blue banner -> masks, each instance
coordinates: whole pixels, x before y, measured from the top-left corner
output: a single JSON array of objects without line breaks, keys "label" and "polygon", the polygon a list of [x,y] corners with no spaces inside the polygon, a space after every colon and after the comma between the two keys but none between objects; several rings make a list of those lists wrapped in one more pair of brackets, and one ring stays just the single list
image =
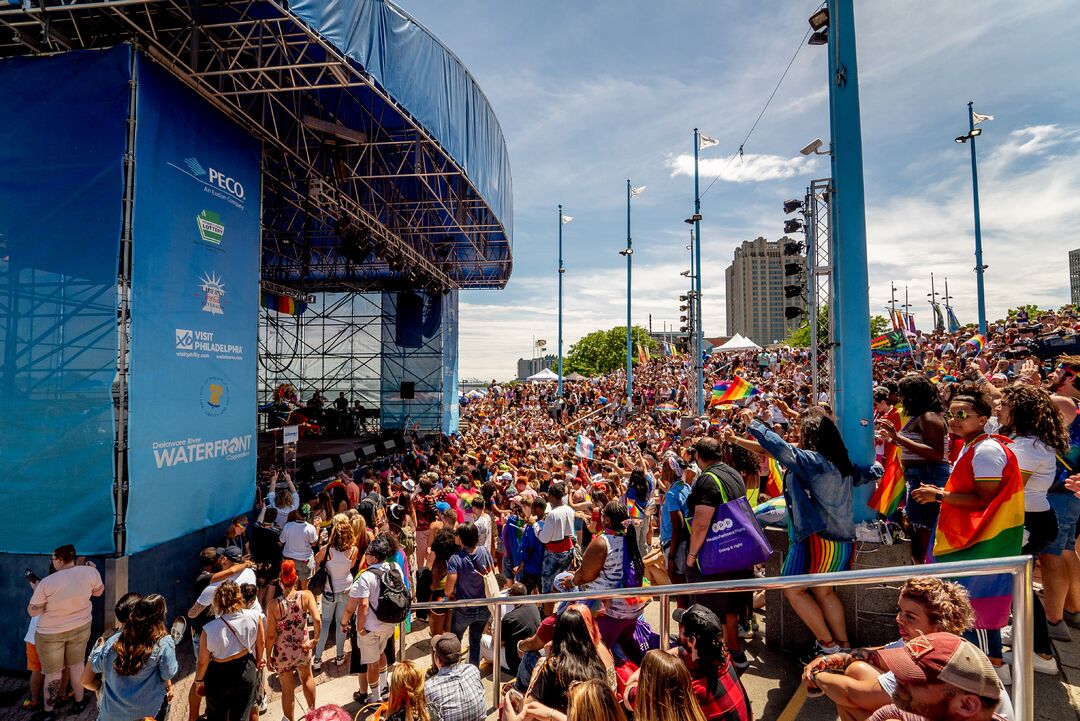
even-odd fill
[{"label": "blue banner", "polygon": [[5,417],[0,443],[0,552],[46,554],[62,544],[73,543],[80,554],[112,553],[115,424],[112,391],[117,365],[117,260],[122,217],[123,166],[131,59],[130,46],[103,51],[80,51],[42,58],[17,58],[0,61],[0,186],[0,388]]},{"label": "blue banner", "polygon": [[130,498],[127,517],[128,553],[135,553],[251,509],[253,501],[256,460],[256,365],[260,264],[260,149],[257,141],[156,65],[140,56],[137,70],[136,181],[133,256],[133,305],[130,404]]}]

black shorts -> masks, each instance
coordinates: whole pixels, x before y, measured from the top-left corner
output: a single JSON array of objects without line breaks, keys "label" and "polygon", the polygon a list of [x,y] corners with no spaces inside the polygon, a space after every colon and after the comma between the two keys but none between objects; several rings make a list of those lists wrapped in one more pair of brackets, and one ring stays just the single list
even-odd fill
[{"label": "black shorts", "polygon": [[541,577],[538,573],[537,575],[522,572],[518,579],[526,588],[528,593],[538,592],[541,586]]},{"label": "black shorts", "polygon": [[[753,592],[729,592],[715,593],[690,595],[691,602],[700,604],[710,609],[724,622],[726,614],[734,614],[744,617],[752,611]],[[686,583],[708,581],[746,579],[753,578],[753,569],[749,569],[720,574],[703,574],[694,566],[688,566],[686,574]]]}]

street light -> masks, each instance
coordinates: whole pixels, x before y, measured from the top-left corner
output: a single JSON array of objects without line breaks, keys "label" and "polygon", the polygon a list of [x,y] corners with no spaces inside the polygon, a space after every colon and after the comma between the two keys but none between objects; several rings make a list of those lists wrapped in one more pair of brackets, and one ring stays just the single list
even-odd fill
[{"label": "street light", "polygon": [[805,156],[808,156],[812,154],[819,155],[827,155],[831,154],[831,150],[822,151],[818,150],[823,146],[823,142],[820,138],[816,138],[800,150],[800,153]]},{"label": "street light", "polygon": [[828,27],[830,20],[829,12],[827,7],[822,7],[810,16],[808,20],[812,30],[814,31],[808,41],[808,45],[826,45],[828,42]]},{"label": "street light", "polygon": [[702,220],[702,214],[696,213],[690,217],[684,220],[685,223],[693,225],[693,224]]},{"label": "street light", "polygon": [[982,134],[982,128],[975,128],[965,135],[959,136],[954,139],[956,143],[964,144],[969,140]]}]

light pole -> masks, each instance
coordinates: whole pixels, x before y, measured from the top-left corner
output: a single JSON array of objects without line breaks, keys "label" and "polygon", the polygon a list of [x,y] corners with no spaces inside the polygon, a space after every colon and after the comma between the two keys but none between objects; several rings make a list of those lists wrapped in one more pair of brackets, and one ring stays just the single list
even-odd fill
[{"label": "light pole", "polygon": [[644,192],[646,186],[633,186],[628,178],[626,184],[626,213],[627,225],[626,248],[619,253],[626,257],[627,267],[627,300],[626,341],[627,353],[626,362],[627,384],[627,395],[626,408],[629,413],[632,409],[632,390],[633,386],[632,355],[631,296],[632,284],[632,253],[633,255],[631,232],[631,199]]},{"label": "light pole", "polygon": [[697,402],[696,414],[699,418],[704,415],[704,395],[703,388],[704,384],[702,355],[703,343],[703,330],[701,326],[701,242],[700,223],[702,219],[699,184],[699,165],[698,161],[701,142],[699,130],[695,127],[693,140],[694,154],[694,212],[691,218],[694,228],[694,297],[695,301],[694,310],[695,321],[694,364],[696,371],[697,390],[695,395]]},{"label": "light pole", "polygon": [[977,114],[973,109],[973,102],[969,101],[968,106],[969,130],[967,134],[955,138],[956,143],[968,143],[970,148],[972,183],[976,265],[975,270],[977,278],[977,296],[979,332],[985,336],[987,331],[986,322],[984,285],[984,271],[988,266],[984,265],[982,255],[980,211],[978,184],[976,144],[975,139],[983,131],[975,126],[985,120],[991,120],[993,116]]},{"label": "light pole", "polygon": [[561,203],[558,207],[559,218],[558,225],[558,338],[558,360],[557,369],[558,373],[557,390],[557,397],[561,399],[563,395],[563,342],[562,338],[563,322],[563,275],[565,271],[563,265],[563,259],[562,226],[573,219],[564,215]]}]

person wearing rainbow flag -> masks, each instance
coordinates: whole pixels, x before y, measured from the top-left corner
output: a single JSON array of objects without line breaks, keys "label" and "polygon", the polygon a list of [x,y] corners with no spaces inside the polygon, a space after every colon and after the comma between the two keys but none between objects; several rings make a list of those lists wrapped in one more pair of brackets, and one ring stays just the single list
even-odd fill
[{"label": "person wearing rainbow flag", "polygon": [[[1008,447],[1011,441],[1001,436],[989,436],[984,429],[993,414],[992,402],[984,386],[972,382],[961,383],[945,415],[951,433],[964,438],[964,446],[943,489],[925,483],[910,493],[920,504],[936,501],[941,503],[930,560],[942,562],[1013,556],[1020,553],[1023,542],[1025,508],[1023,479],[1016,457]],[[1004,684],[1012,683],[1009,668],[1003,665],[1001,630],[1007,623],[1011,606],[1010,578],[1007,574],[959,579],[969,592],[975,613],[974,629],[965,632],[964,636],[980,647],[990,659]]]}]

